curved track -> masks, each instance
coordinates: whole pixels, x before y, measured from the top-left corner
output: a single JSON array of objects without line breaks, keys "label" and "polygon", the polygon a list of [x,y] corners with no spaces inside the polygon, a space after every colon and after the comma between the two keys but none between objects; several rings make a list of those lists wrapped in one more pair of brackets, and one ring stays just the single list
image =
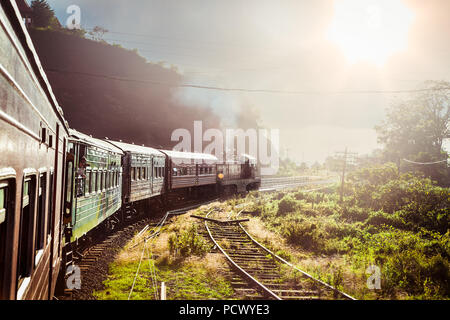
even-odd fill
[{"label": "curved track", "polygon": [[[233,283],[236,291],[251,292],[255,289],[263,295],[259,296],[247,296],[255,298],[266,298],[278,300],[330,300],[335,299],[354,300],[354,298],[313,277],[307,273],[299,269],[276,255],[253,239],[242,226],[241,224],[232,223],[226,224],[209,221],[205,221],[205,225],[208,233],[211,239],[217,247],[225,256],[233,267],[248,283],[243,283],[243,282],[236,279]],[[287,277],[282,275],[287,272],[294,276]],[[253,287],[249,289],[248,282]]]}]

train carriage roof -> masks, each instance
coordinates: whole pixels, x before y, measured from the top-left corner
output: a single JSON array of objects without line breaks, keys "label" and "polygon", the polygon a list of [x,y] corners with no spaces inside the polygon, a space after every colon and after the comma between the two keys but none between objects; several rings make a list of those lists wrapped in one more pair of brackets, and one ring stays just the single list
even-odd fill
[{"label": "train carriage roof", "polygon": [[119,148],[125,152],[137,153],[149,155],[161,156],[165,157],[165,155],[161,152],[156,149],[150,147],[140,146],[138,145],[121,142],[109,140],[106,141]]},{"label": "train carriage roof", "polygon": [[257,163],[257,159],[254,157],[250,155],[246,154],[241,154],[240,159],[238,160],[243,161],[244,161],[244,162],[248,160],[250,163],[255,164]]},{"label": "train carriage roof", "polygon": [[199,153],[185,152],[169,150],[162,150],[160,151],[168,155],[171,160],[177,162],[181,163],[185,163],[185,161],[192,161],[197,164],[197,163],[201,163],[205,162],[210,164],[218,162],[218,159],[214,156],[209,154]]},{"label": "train carriage roof", "polygon": [[90,145],[96,146],[111,152],[117,153],[121,155],[123,154],[123,151],[119,148],[107,142],[100,139],[94,138],[93,137],[80,132],[74,129],[69,129],[69,132],[72,139],[74,138],[80,141]]},{"label": "train carriage roof", "polygon": [[[41,87],[49,102],[52,106],[53,110],[61,122],[62,126],[66,132],[68,132],[69,126],[64,116],[63,110],[58,103],[46,74],[40,60],[26,26],[21,15],[18,5],[15,0],[6,1],[1,0],[0,5],[4,9],[8,19],[16,34],[24,50],[27,61],[30,65]],[[4,22],[0,20],[0,26],[5,28]],[[7,34],[7,30],[5,29]]]}]

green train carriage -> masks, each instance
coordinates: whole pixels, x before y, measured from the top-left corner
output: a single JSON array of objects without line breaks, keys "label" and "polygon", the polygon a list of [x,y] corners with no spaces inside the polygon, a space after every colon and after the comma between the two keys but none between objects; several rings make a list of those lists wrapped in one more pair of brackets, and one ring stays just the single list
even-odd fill
[{"label": "green train carriage", "polygon": [[67,160],[65,206],[64,222],[69,233],[66,238],[66,241],[72,242],[76,241],[90,231],[112,216],[121,209],[122,183],[122,169],[121,160],[123,153],[120,149],[104,141],[97,139],[74,130],[70,130],[70,135]]}]

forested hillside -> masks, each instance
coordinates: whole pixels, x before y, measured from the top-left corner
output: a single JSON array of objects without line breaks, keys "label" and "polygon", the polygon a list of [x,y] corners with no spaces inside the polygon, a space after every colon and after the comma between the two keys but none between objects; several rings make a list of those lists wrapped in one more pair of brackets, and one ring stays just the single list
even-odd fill
[{"label": "forested hillside", "polygon": [[[177,84],[182,82],[183,76],[174,69],[168,69],[159,64],[148,62],[135,52],[101,42],[90,40],[68,32],[48,29],[31,29],[30,33],[59,103],[62,107],[71,127],[98,137],[107,137],[151,146],[168,148],[174,145],[170,140],[172,131],[177,128],[192,128],[194,120],[203,120],[204,127],[220,128],[220,122],[209,108],[186,105],[174,98],[174,88],[144,81]],[[122,81],[115,78],[126,78],[140,81]]]}]

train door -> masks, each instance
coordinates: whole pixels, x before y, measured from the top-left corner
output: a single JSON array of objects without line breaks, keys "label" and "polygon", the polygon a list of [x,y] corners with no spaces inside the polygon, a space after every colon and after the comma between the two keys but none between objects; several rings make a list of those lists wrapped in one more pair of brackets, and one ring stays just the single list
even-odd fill
[{"label": "train door", "polygon": [[66,170],[65,174],[64,203],[64,215],[63,213],[64,221],[64,226],[72,222],[72,210],[73,196],[74,176],[75,166],[74,159],[75,161],[74,150],[74,144],[69,142],[69,151],[66,156]]}]

